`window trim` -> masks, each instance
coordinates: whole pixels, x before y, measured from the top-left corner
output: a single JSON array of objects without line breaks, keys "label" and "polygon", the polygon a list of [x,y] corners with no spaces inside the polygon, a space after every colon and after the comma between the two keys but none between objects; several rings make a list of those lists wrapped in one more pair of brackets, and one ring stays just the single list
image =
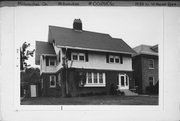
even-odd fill
[{"label": "window trim", "polygon": [[[55,59],[51,58],[49,58],[49,62],[49,66],[56,66],[56,62]],[[50,64],[51,62],[52,59],[54,61],[54,65],[52,65]]]},{"label": "window trim", "polygon": [[[154,69],[154,59],[148,59],[148,68],[150,69]],[[150,67],[151,63],[149,62],[152,61],[153,67]]]},{"label": "window trim", "polygon": [[[85,54],[83,53],[78,53],[78,61],[82,61],[85,62]],[[80,60],[80,56],[83,56],[84,58],[84,60]]]},{"label": "window trim", "polygon": [[[109,56],[109,63],[115,63],[115,59],[114,56],[110,55]],[[112,57],[113,61],[113,62],[110,61]]]},{"label": "window trim", "polygon": [[[55,88],[56,86],[56,76],[54,75],[50,75],[49,78],[50,78],[49,83],[50,81],[50,86],[48,87],[52,88]],[[51,85],[52,78],[50,77],[54,77],[55,81],[55,85]]]},{"label": "window trim", "polygon": [[[77,61],[84,62],[86,61],[86,58],[85,53],[77,53],[73,52],[72,54],[71,52],[71,57],[73,61]],[[77,55],[77,60],[75,60],[73,59],[73,55]],[[83,56],[84,58],[84,60],[80,60],[80,56]]]},{"label": "window trim", "polygon": [[[106,85],[106,77],[104,72],[88,72],[86,74],[86,82],[84,86],[85,87],[105,87]],[[88,80],[88,73],[91,73],[92,83],[89,83]],[[99,79],[101,79],[99,77],[100,73],[102,73],[103,83],[99,83]],[[97,75],[97,83],[94,83],[94,73],[98,74]]]},{"label": "window trim", "polygon": [[[121,57],[120,57],[116,55],[109,55],[109,63],[113,64],[117,64],[123,64],[123,60],[122,59],[122,63],[121,62]],[[112,63],[110,60],[112,57],[114,61]],[[118,61],[120,62],[116,62],[116,59],[120,60]]]}]

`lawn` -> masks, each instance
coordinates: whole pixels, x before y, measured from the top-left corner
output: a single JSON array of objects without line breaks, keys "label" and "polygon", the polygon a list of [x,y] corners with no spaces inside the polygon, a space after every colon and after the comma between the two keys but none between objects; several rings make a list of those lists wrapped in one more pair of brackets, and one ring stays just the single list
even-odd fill
[{"label": "lawn", "polygon": [[119,96],[106,95],[102,96],[97,96],[79,97],[69,97],[65,98],[59,97],[45,97],[29,98],[25,98],[21,101],[21,105],[158,105],[158,96]]}]

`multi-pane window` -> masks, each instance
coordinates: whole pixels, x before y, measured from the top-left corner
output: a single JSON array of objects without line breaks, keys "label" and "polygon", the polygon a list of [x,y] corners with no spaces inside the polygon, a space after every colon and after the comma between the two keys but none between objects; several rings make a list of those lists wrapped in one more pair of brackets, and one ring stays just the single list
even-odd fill
[{"label": "multi-pane window", "polygon": [[98,83],[97,74],[98,73],[93,73],[94,77],[94,83]]},{"label": "multi-pane window", "polygon": [[118,63],[123,64],[123,61],[122,56],[116,56],[110,55],[109,58],[109,62],[112,63]]},{"label": "multi-pane window", "polygon": [[56,76],[55,75],[51,75],[50,78],[50,87],[56,87]]},{"label": "multi-pane window", "polygon": [[103,83],[103,73],[99,73],[99,83]]},{"label": "multi-pane window", "polygon": [[79,60],[81,61],[85,61],[85,55],[81,53],[80,55],[79,53]]},{"label": "multi-pane window", "polygon": [[88,83],[92,83],[92,73],[89,72],[87,73]]},{"label": "multi-pane window", "polygon": [[77,61],[85,61],[85,54],[83,53],[72,53],[72,60]]},{"label": "multi-pane window", "polygon": [[97,86],[105,86],[105,73],[93,72],[87,72],[86,75],[86,82],[85,86],[92,86],[90,87]]},{"label": "multi-pane window", "polygon": [[150,59],[148,60],[149,64],[149,69],[154,69],[154,60],[152,59]]}]

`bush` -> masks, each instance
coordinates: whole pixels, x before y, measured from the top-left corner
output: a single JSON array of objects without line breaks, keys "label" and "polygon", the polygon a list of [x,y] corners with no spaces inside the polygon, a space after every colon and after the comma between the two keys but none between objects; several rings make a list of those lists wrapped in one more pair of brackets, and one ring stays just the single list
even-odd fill
[{"label": "bush", "polygon": [[110,95],[117,95],[117,86],[116,86],[113,84],[111,84],[110,89]]}]

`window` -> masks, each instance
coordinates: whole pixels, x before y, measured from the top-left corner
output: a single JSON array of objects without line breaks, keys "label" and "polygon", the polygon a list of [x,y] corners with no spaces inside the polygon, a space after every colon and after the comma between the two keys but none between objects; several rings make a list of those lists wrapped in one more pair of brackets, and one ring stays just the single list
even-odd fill
[{"label": "window", "polygon": [[154,81],[154,77],[149,77],[149,84],[150,86],[154,86],[155,85]]},{"label": "window", "polygon": [[85,56],[82,52],[80,55],[79,53],[79,60],[81,61],[85,61]]},{"label": "window", "polygon": [[99,83],[103,83],[103,73],[99,73]]},{"label": "window", "polygon": [[55,59],[50,58],[49,61],[49,65],[51,66],[55,66]]},{"label": "window", "polygon": [[97,73],[92,74],[94,75],[94,83],[98,83],[97,77]]},{"label": "window", "polygon": [[92,74],[91,73],[87,73],[87,75],[88,83],[92,83]]},{"label": "window", "polygon": [[52,75],[50,77],[50,87],[52,88],[56,87],[56,76]]},{"label": "window", "polygon": [[115,63],[119,63],[120,62],[120,58],[117,56],[115,56]]},{"label": "window", "polygon": [[77,61],[85,61],[85,54],[83,53],[72,53],[72,60]]},{"label": "window", "polygon": [[78,54],[72,54],[72,59],[74,60],[78,60]]},{"label": "window", "polygon": [[92,72],[88,72],[87,74],[86,72],[86,82],[85,87],[94,87],[98,86],[96,87],[100,86],[103,87],[101,86],[105,86],[105,73],[100,73],[96,72],[90,73]]},{"label": "window", "polygon": [[154,60],[152,59],[147,60],[149,61],[149,69],[154,69]]},{"label": "window", "polygon": [[113,56],[109,56],[109,61],[110,63],[114,63],[114,57]]},{"label": "window", "polygon": [[[109,62],[112,63],[118,63],[123,64],[122,56],[118,57],[120,56],[115,56],[111,55],[110,57],[109,55]],[[120,59],[120,57],[121,57],[121,58]]]}]

